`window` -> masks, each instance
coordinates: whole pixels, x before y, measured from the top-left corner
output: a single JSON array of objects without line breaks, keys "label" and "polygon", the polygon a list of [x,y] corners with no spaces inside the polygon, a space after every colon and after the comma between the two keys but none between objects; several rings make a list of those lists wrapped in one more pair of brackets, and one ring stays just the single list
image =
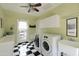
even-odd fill
[{"label": "window", "polygon": [[18,24],[18,29],[21,30],[27,30],[28,27],[27,22],[23,21],[19,21]]}]

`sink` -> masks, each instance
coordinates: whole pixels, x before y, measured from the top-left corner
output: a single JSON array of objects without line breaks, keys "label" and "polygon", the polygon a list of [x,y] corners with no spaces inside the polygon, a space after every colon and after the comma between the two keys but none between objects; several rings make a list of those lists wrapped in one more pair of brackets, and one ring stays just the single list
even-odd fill
[{"label": "sink", "polygon": [[62,44],[70,46],[77,48],[79,48],[79,42],[75,41],[66,40],[62,40],[58,42],[61,44]]},{"label": "sink", "polygon": [[63,57],[64,56],[79,56],[79,42],[75,41],[65,40],[61,40],[60,42],[59,40],[58,46],[59,50],[58,48],[58,54],[59,56],[62,55],[61,53],[63,53]]}]

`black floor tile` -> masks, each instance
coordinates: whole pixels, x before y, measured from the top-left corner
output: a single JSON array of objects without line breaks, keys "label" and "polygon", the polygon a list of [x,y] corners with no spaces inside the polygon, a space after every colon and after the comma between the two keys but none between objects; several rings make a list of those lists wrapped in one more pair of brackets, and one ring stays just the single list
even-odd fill
[{"label": "black floor tile", "polygon": [[30,50],[36,49],[34,47],[30,47]]},{"label": "black floor tile", "polygon": [[17,49],[12,52],[18,52],[20,50]]},{"label": "black floor tile", "polygon": [[27,51],[26,53],[27,55],[32,54],[32,51]]},{"label": "black floor tile", "polygon": [[36,56],[40,55],[41,54],[37,51],[34,53],[32,53]]}]

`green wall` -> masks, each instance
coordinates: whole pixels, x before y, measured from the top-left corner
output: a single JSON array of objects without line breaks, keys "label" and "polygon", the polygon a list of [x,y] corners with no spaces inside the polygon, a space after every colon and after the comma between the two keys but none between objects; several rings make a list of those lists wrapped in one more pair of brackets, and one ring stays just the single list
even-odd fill
[{"label": "green wall", "polygon": [[[1,17],[3,22],[5,18],[4,17],[4,13],[2,8],[1,7],[0,5],[0,19]],[[4,23],[3,26],[4,28]]]},{"label": "green wall", "polygon": [[[64,39],[72,38],[76,40],[77,41],[79,41],[79,26],[78,27],[78,32],[77,30],[78,34],[78,37],[72,37],[66,36],[66,19],[70,18],[71,17],[78,17],[78,23],[79,21],[79,4],[75,3],[70,3],[68,4],[67,2],[66,4],[62,4],[56,8],[54,9],[49,10],[48,12],[40,16],[38,19],[42,19],[47,17],[52,16],[56,14],[60,16],[60,27],[58,28],[44,28],[42,31],[49,33],[59,34],[63,36]],[[79,25],[79,23],[77,24]]]},{"label": "green wall", "polygon": [[35,17],[30,15],[17,13],[12,11],[4,10],[5,16],[5,20],[6,18],[5,23],[5,29],[7,26],[8,30],[7,28],[6,31],[9,31],[9,28],[10,26],[15,25],[18,19],[25,19],[26,20],[28,24],[35,24],[35,21],[33,21],[37,19]]},{"label": "green wall", "polygon": [[[13,26],[14,30],[15,35],[16,34],[17,26],[16,28],[17,24],[17,20],[20,19],[25,19],[27,22],[29,26],[29,24],[33,25],[37,22],[34,21],[36,21],[36,17],[31,15],[23,14],[18,13],[6,10],[4,10],[6,20],[5,21],[5,26],[4,24],[5,30],[5,31],[9,31],[10,33],[10,27]],[[29,41],[31,41],[34,36],[36,29],[34,28],[28,28],[28,32],[27,30],[28,34],[27,32],[28,36]]]},{"label": "green wall", "polygon": [[[15,12],[8,10],[6,10],[2,8],[0,8],[0,16],[3,17],[3,26],[4,32],[10,32],[10,28],[11,26],[15,29],[13,30],[15,35],[16,35],[17,31],[16,33],[17,27],[17,21],[18,19],[22,19],[27,21],[28,25],[31,24],[32,25],[36,24],[37,17],[36,16],[24,14]],[[28,39],[31,40],[32,40],[32,39],[34,35],[36,32],[35,33],[36,29],[34,28],[28,28]],[[4,18],[3,16],[4,14]],[[32,37],[30,37],[31,35]],[[16,39],[15,38],[15,40],[16,40]]]},{"label": "green wall", "polygon": [[[14,28],[14,33],[16,33],[16,23],[17,19],[25,19],[28,23],[29,24],[36,24],[37,19],[38,20],[42,20],[44,18],[55,15],[56,14],[60,16],[60,27],[58,28],[44,28],[43,31],[49,33],[54,33],[62,35],[65,39],[71,38],[68,36],[66,36],[66,19],[70,18],[71,17],[78,17],[78,23],[79,21],[79,4],[75,3],[74,4],[72,3],[68,3],[70,4],[66,3],[66,4],[62,4],[54,9],[49,10],[45,13],[40,15],[41,16],[36,16],[24,14],[19,13],[8,10],[7,10],[0,8],[0,16],[3,17],[3,25],[5,32],[8,31],[10,31],[9,27],[10,28],[12,25]],[[28,31],[29,34],[28,35],[29,38],[28,39],[30,38],[31,41],[33,36],[34,36],[35,32],[36,29],[34,28],[29,28]],[[78,37],[74,37],[74,40],[75,38],[78,42],[79,40],[79,36]],[[78,36],[79,35],[79,31],[76,31],[78,32]],[[79,30],[79,26],[78,26],[78,30]],[[77,24],[79,25],[79,23]]]},{"label": "green wall", "polygon": [[[0,20],[2,17],[2,22],[4,20],[4,16],[1,6],[0,9]],[[2,27],[1,29],[1,23],[0,26],[0,37],[2,37],[4,32],[2,31],[4,31]]]}]

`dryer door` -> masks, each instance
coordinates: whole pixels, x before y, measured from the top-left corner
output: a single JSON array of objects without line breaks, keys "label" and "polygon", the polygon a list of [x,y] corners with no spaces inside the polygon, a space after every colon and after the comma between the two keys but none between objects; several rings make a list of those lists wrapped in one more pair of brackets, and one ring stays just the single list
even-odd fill
[{"label": "dryer door", "polygon": [[51,53],[52,51],[52,47],[49,41],[47,40],[43,40],[42,43],[42,53],[43,55],[47,55]]}]

